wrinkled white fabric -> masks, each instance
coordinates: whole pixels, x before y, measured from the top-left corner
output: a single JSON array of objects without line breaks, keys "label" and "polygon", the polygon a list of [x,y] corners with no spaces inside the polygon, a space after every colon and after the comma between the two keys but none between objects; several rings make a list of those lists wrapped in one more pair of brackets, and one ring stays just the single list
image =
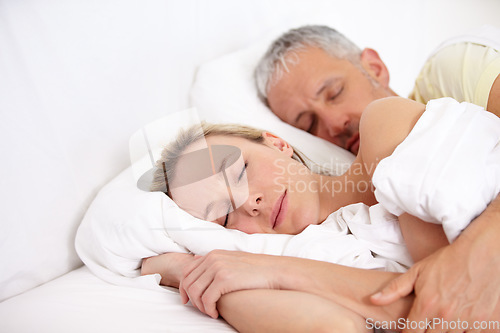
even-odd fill
[{"label": "wrinkled white fabric", "polygon": [[392,155],[382,160],[376,168],[373,177],[376,199],[390,212],[398,216],[405,212],[409,213],[427,222],[442,224],[448,239],[451,243],[471,221],[483,211],[500,190],[500,118],[480,107],[469,103],[459,103],[449,97],[430,101],[427,105],[425,111],[409,135],[395,150]]},{"label": "wrinkled white fabric", "polygon": [[369,206],[359,203],[344,207],[331,214],[322,224],[309,226],[301,233],[292,237],[283,251],[284,255],[315,259],[359,268],[401,272],[405,271],[413,262],[404,242],[399,226],[397,217],[389,213],[380,205]]}]

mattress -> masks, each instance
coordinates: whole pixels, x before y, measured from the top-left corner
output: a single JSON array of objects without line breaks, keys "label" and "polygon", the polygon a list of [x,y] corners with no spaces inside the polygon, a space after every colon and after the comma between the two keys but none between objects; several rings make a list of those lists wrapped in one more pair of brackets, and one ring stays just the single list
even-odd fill
[{"label": "mattress", "polygon": [[112,285],[99,279],[84,266],[39,287],[0,303],[0,332],[36,333],[70,332],[74,333],[85,332],[119,332],[123,333],[152,332],[236,332],[233,328],[222,319],[213,319],[203,314],[190,305],[183,305],[178,292],[169,289],[162,292]]}]

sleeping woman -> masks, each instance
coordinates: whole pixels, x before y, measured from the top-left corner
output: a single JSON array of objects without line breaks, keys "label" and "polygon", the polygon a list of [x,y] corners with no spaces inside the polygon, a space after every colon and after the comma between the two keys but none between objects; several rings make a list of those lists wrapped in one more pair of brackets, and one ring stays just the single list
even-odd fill
[{"label": "sleeping woman", "polygon": [[[361,202],[369,206],[379,203],[398,217],[399,226],[408,250],[415,262],[437,251],[456,238],[457,233],[439,221],[443,217],[429,218],[435,208],[421,209],[423,204],[410,209],[398,201],[401,196],[385,179],[399,162],[392,161],[392,169],[380,162],[392,155],[399,155],[404,162],[406,151],[410,151],[415,138],[413,131],[417,133],[435,120],[444,124],[462,122],[468,126],[474,123],[483,136],[489,130],[499,134],[500,121],[487,112],[474,109],[449,118],[450,108],[472,106],[446,99],[437,101],[433,110],[424,112],[427,106],[402,98],[392,97],[372,102],[363,114],[360,126],[360,149],[358,155],[348,171],[339,177],[311,171],[304,158],[284,140],[268,132],[230,125],[203,125],[203,133],[186,132],[173,144],[164,150],[152,189],[164,191],[182,208],[196,217],[248,233],[299,234],[310,225],[321,224],[332,213],[345,206]],[[374,306],[368,298],[395,277],[398,273],[348,267],[319,261],[289,257],[216,250],[202,257],[178,253],[169,253],[142,260],[142,274],[160,273],[162,284],[179,288],[183,302],[189,301],[201,311],[215,318],[220,315],[239,331],[278,332],[330,331],[351,332],[371,331],[375,322],[405,323],[399,318],[406,318],[414,298],[411,294],[388,306]],[[240,156],[243,161],[237,169],[225,171],[221,186],[199,180],[207,177],[204,173],[192,176],[193,160],[183,158],[208,146],[211,156],[224,146],[228,155]],[[470,213],[469,223],[499,192],[499,185],[482,190],[483,202]],[[228,160],[222,157],[222,166],[211,165],[214,176]],[[489,178],[499,174],[497,167],[492,174],[480,175]],[[239,191],[239,182],[245,178],[243,190]],[[498,134],[492,141],[494,149],[498,142]],[[389,328],[399,331],[404,326],[397,325]],[[430,138],[439,146],[440,138]],[[422,202],[438,198],[426,196]],[[379,184],[386,192],[377,193]],[[415,172],[415,182],[422,178]],[[472,120],[478,113],[480,121]],[[489,164],[500,164],[498,159]],[[453,183],[461,183],[459,178]],[[481,129],[482,124],[489,128]]]}]

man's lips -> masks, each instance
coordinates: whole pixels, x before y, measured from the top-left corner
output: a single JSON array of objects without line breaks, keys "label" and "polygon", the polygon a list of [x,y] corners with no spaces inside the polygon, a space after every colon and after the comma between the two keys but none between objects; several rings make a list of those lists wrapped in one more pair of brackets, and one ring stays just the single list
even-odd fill
[{"label": "man's lips", "polygon": [[350,151],[356,155],[359,149],[359,132],[357,132],[347,141],[346,145],[346,149]]},{"label": "man's lips", "polygon": [[283,221],[286,215],[287,207],[287,192],[285,189],[285,191],[277,200],[273,207],[271,216],[270,217],[270,224],[272,227],[274,229],[280,225]]}]

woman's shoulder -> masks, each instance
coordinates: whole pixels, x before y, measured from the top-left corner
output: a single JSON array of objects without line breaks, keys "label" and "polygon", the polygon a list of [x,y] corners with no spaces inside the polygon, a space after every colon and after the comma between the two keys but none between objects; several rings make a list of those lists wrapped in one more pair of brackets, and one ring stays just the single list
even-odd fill
[{"label": "woman's shoulder", "polygon": [[[406,98],[393,96],[394,97],[388,97],[376,100],[367,105],[363,113],[361,119],[361,126],[365,125],[366,126],[381,125],[385,123],[391,125],[400,123],[403,124],[407,124],[413,126],[425,109],[425,105],[423,104]],[[414,121],[412,125],[412,120]]]},{"label": "woman's shoulder", "polygon": [[391,155],[395,148],[407,137],[422,114],[425,110],[425,105],[405,98],[397,97],[387,97],[373,102],[368,105],[363,113],[360,123],[360,153],[365,163],[377,163],[382,159]]}]

